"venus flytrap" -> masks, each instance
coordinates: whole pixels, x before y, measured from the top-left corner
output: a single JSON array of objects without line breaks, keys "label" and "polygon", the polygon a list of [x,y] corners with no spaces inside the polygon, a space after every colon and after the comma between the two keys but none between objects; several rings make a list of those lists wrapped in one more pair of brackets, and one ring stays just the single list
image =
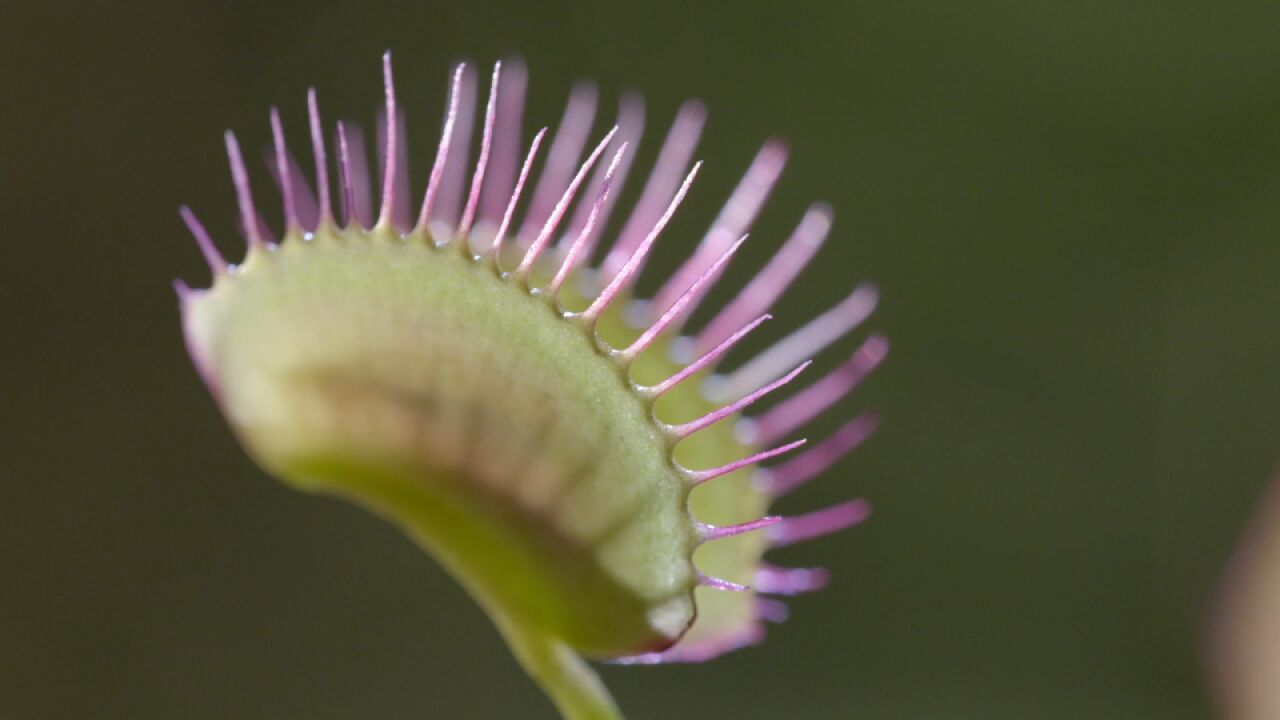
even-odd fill
[{"label": "venus flytrap", "polygon": [[476,91],[474,77],[461,65],[454,71],[444,127],[418,213],[409,208],[404,136],[388,56],[383,59],[387,102],[381,123],[381,189],[376,213],[359,129],[337,123],[337,195],[331,197],[329,152],[314,90],[308,96],[314,186],[287,148],[279,114],[269,114],[274,145],[269,164],[283,201],[284,232],[274,239],[257,210],[239,145],[230,132],[225,139],[248,250],[242,263],[229,265],[189,209],[181,212],[214,274],[210,289],[178,287],[186,340],[197,369],[247,451],[267,471],[301,490],[341,495],[393,521],[447,568],[488,612],[520,661],[567,718],[613,718],[620,712],[583,657],[625,663],[700,661],[763,639],[763,622],[784,620],[787,607],[767,595],[794,595],[824,586],[825,570],[776,568],[761,561],[766,550],[856,525],[869,511],[861,499],[796,518],[766,515],[771,501],[824,471],[873,431],[874,418],[860,416],[828,438],[767,469],[755,467],[804,445],[790,436],[859,383],[884,357],[886,341],[873,336],[840,368],[751,420],[743,416],[756,402],[796,381],[812,355],[865,321],[877,298],[867,286],[737,369],[720,372],[718,364],[734,345],[769,319],[768,309],[820,246],[830,226],[830,210],[816,205],[760,273],[701,331],[685,335],[684,323],[726,268],[780,173],[787,154],[779,142],[765,145],[697,248],[649,302],[633,301],[630,289],[701,167],[690,162],[706,114],[696,102],[681,107],[637,202],[598,265],[591,267],[639,143],[644,110],[636,96],[624,96],[618,124],[587,150],[596,99],[590,86],[577,87],[544,158],[545,128],[519,148],[525,74],[520,65],[493,68],[474,166],[469,160]]}]

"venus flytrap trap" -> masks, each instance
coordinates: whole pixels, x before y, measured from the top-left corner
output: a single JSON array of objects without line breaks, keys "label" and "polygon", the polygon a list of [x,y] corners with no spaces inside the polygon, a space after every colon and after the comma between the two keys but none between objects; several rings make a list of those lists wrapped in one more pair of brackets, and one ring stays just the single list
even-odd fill
[{"label": "venus flytrap trap", "polygon": [[[519,148],[526,75],[519,64],[493,67],[474,165],[470,159],[478,83],[463,65],[453,72],[444,126],[418,211],[410,209],[404,124],[396,102],[389,56],[384,57],[386,105],[379,122],[381,175],[376,214],[362,136],[355,126],[337,122],[334,144],[327,143],[314,90],[307,95],[315,184],[288,150],[278,112],[269,114],[274,144],[268,164],[283,199],[284,231],[276,239],[258,212],[239,145],[230,132],[226,141],[248,254],[230,266],[188,208],[181,213],[213,271],[212,288],[197,291],[178,283],[184,331],[195,365],[248,453],[267,471],[300,490],[341,495],[395,522],[449,570],[490,615],[519,660],[567,718],[614,718],[621,714],[584,658],[625,663],[700,661],[762,640],[765,622],[786,619],[787,606],[763,595],[793,595],[825,586],[825,570],[775,568],[761,560],[766,551],[855,525],[869,513],[861,499],[794,518],[766,515],[770,502],[823,472],[875,429],[873,416],[859,416],[826,439],[765,469],[756,466],[801,448],[795,432],[855,387],[883,358],[888,343],[873,335],[838,369],[751,419],[742,416],[754,403],[796,380],[811,356],[858,326],[875,307],[875,289],[863,288],[737,369],[721,371],[717,365],[735,344],[768,320],[767,310],[821,246],[832,220],[828,208],[814,206],[766,266],[703,329],[685,334],[685,321],[723,273],[782,170],[786,152],[776,141],[765,144],[688,260],[645,302],[630,293],[657,239],[690,189],[701,164],[690,164],[706,113],[697,102],[681,107],[634,207],[607,249],[600,246],[641,136],[644,108],[637,96],[623,96],[617,125],[587,150],[596,101],[594,88],[578,85],[550,142],[545,128]],[[330,153],[337,147],[337,194],[331,196]]]}]

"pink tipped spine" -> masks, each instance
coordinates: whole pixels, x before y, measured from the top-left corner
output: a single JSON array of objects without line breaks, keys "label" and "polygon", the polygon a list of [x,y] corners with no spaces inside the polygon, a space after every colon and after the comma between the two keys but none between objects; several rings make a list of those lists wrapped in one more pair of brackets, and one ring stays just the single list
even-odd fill
[{"label": "pink tipped spine", "polygon": [[610,279],[617,275],[646,236],[647,231],[663,213],[663,209],[680,187],[681,178],[692,157],[706,119],[706,108],[698,101],[688,101],[679,109],[640,197],[605,259],[602,268],[603,277]]},{"label": "pink tipped spine", "polygon": [[865,321],[877,305],[878,293],[872,285],[861,285],[844,300],[792,333],[733,372],[727,379],[727,396],[732,397],[741,396],[777,377],[800,360],[814,355]]},{"label": "pink tipped spine", "polygon": [[435,205],[444,173],[446,162],[450,154],[450,147],[458,114],[458,105],[465,64],[459,64],[454,71],[450,88],[448,106],[435,158],[432,167],[416,227],[420,230],[427,230]]},{"label": "pink tipped spine", "polygon": [[239,145],[234,133],[227,131],[224,136],[226,148],[233,178],[241,220],[242,228],[250,248],[260,248],[265,245],[259,219],[254,203],[250,183]]},{"label": "pink tipped spine", "polygon": [[859,499],[802,515],[784,518],[766,531],[769,540],[774,547],[781,547],[810,540],[840,531],[855,526],[866,520],[870,514],[870,504],[863,500]]},{"label": "pink tipped spine", "polygon": [[521,157],[522,136],[521,129],[523,121],[525,92],[527,88],[527,70],[524,63],[517,57],[503,61],[503,78],[499,88],[491,158],[482,191],[480,218],[490,234],[500,222],[514,187]]},{"label": "pink tipped spine", "polygon": [[767,395],[791,382],[798,375],[811,365],[811,361],[806,361],[781,378],[729,404],[690,422],[668,427],[669,434],[678,439],[682,439],[696,432],[712,425],[728,416],[735,415]]},{"label": "pink tipped spine", "polygon": [[391,52],[387,51],[383,56],[383,72],[385,103],[385,142],[383,154],[383,176],[381,206],[377,223],[380,228],[390,227],[395,218],[395,204],[397,192],[398,128],[398,113],[392,67]]},{"label": "pink tipped spine", "polygon": [[532,199],[517,237],[523,245],[531,242],[535,232],[544,225],[553,211],[557,198],[563,194],[588,138],[596,110],[597,94],[595,86],[589,83],[578,83],[571,91],[563,116],[552,141],[548,156],[533,192]]},{"label": "pink tipped spine", "polygon": [[698,485],[738,470],[792,451],[806,444],[806,439],[800,439],[782,446],[759,452],[747,457],[710,470],[696,471],[684,471],[692,484]]},{"label": "pink tipped spine", "polygon": [[551,239],[558,225],[574,198],[579,187],[618,130],[616,125],[596,147],[574,176],[534,241],[528,248],[520,264],[514,272],[515,276],[527,281],[534,264]]},{"label": "pink tipped spine", "polygon": [[446,239],[455,232],[462,211],[464,179],[470,166],[470,150],[477,100],[477,73],[469,64],[463,73],[454,132],[436,201],[435,223],[439,226],[436,232]]},{"label": "pink tipped spine", "polygon": [[720,578],[706,575],[699,573],[697,577],[697,584],[700,586],[722,591],[733,592],[747,592],[751,589],[747,586]]},{"label": "pink tipped spine", "polygon": [[227,269],[227,264],[206,229],[189,207],[185,206],[180,206],[179,213],[189,231],[193,236],[200,251],[215,277],[225,274]]},{"label": "pink tipped spine", "polygon": [[546,290],[554,297],[557,296],[562,285],[572,271],[576,268],[581,257],[587,250],[592,232],[610,196],[614,175],[629,146],[624,142],[616,153],[607,170],[594,202],[590,204],[591,210],[577,237],[570,247],[560,267]]},{"label": "pink tipped spine", "polygon": [[318,226],[332,221],[332,213],[328,172],[328,163],[323,130],[315,88],[310,88],[307,99],[309,122],[313,154],[315,163],[316,184],[318,203]]},{"label": "pink tipped spine", "polygon": [[672,275],[654,297],[654,310],[658,313],[665,312],[690,285],[695,278],[701,275],[734,239],[747,231],[770,193],[785,164],[787,153],[785,146],[780,141],[769,141],[761,149],[728,200],[714,223],[691,257]]},{"label": "pink tipped spine", "polygon": [[690,364],[657,385],[643,390],[651,397],[657,397],[666,393],[691,376],[706,369],[731,349],[744,337],[764,322],[773,318],[766,313],[739,329],[728,338],[721,342],[718,346],[707,352]]},{"label": "pink tipped spine", "polygon": [[829,584],[830,575],[828,571],[822,568],[782,568],[769,565],[764,565],[756,571],[753,583],[756,591],[769,594],[792,596],[816,591],[824,588]]},{"label": "pink tipped spine", "polygon": [[548,129],[543,127],[534,137],[505,210],[500,224],[489,249],[487,253],[496,269],[499,264],[502,243],[510,226],[522,192],[539,148]]},{"label": "pink tipped spine", "polygon": [[755,440],[760,443],[767,444],[787,435],[808,422],[837,402],[863,381],[884,359],[889,347],[887,339],[878,334],[867,339],[856,351],[848,361],[808,387],[794,394],[754,420]]},{"label": "pink tipped spine", "polygon": [[719,272],[728,262],[746,240],[745,235],[731,246],[686,290],[684,294],[637,339],[625,350],[619,352],[617,356],[625,363],[631,362],[674,322],[699,296],[701,291],[712,283],[719,276]]},{"label": "pink tipped spine", "polygon": [[353,163],[345,122],[339,121],[336,126],[339,157],[339,167],[342,192],[342,205],[345,224],[349,227],[358,225],[362,225],[357,204]]},{"label": "pink tipped spine", "polygon": [[456,231],[459,237],[467,236],[470,232],[481,197],[481,190],[490,156],[492,139],[496,118],[496,107],[501,68],[501,61],[495,63],[491,79],[490,90],[487,102],[479,156],[477,160],[463,214]]},{"label": "pink tipped spine", "polygon": [[658,219],[648,234],[619,271],[612,277],[607,286],[583,314],[584,318],[590,322],[594,322],[629,283],[633,281],[653,245],[685,197],[701,166],[701,161],[694,164],[675,195],[669,203],[665,211]]},{"label": "pink tipped spine", "polygon": [[772,527],[782,522],[783,518],[775,516],[766,516],[759,519],[734,525],[716,526],[700,523],[695,524],[702,542],[710,542],[751,532]]},{"label": "pink tipped spine", "polygon": [[832,212],[826,205],[816,205],[808,210],[791,236],[765,266],[739,293],[697,336],[695,347],[701,350],[720,342],[724,337],[745,320],[769,309],[788,287],[821,247],[831,227]]},{"label": "pink tipped spine", "polygon": [[[620,100],[617,123],[619,130],[613,141],[611,149],[626,146],[631,151],[622,156],[620,164],[607,170],[599,166],[587,186],[586,197],[597,197],[607,177],[612,188],[604,204],[597,213],[598,217],[592,231],[587,234],[584,256],[590,258],[600,234],[608,222],[615,204],[624,189],[627,177],[636,155],[636,150],[643,134],[645,111],[643,99],[636,92],[626,92]],[[562,246],[580,235],[591,213],[596,211],[593,204],[583,203],[578,205],[568,225],[568,230],[559,242]]]},{"label": "pink tipped spine", "polygon": [[799,455],[757,476],[757,483],[762,490],[775,497],[780,497],[794,490],[827,470],[842,457],[858,447],[874,432],[878,424],[878,418],[874,414],[865,413],[846,423],[830,436]]},{"label": "pink tipped spine", "polygon": [[287,150],[280,115],[278,109],[274,107],[270,111],[270,122],[274,147],[275,173],[281,190],[286,226],[286,234],[298,231],[300,227],[293,183],[294,177],[287,155]]}]

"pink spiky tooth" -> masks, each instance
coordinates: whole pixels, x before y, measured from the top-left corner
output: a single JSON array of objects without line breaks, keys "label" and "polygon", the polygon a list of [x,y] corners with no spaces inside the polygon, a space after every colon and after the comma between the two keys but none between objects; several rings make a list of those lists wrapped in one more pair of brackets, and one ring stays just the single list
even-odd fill
[{"label": "pink spiky tooth", "polygon": [[757,475],[755,481],[760,488],[774,497],[781,497],[824,472],[842,457],[858,447],[874,432],[878,424],[877,415],[865,413],[848,422],[829,437],[802,453]]},{"label": "pink spiky tooth", "polygon": [[359,126],[339,120],[336,129],[339,157],[339,169],[341,174],[343,219],[346,226],[362,229],[368,229],[372,211],[371,189],[364,134]]},{"label": "pink spiky tooth", "polygon": [[309,127],[315,168],[317,197],[317,222],[314,230],[327,223],[333,223],[331,205],[327,155],[316,90],[312,88],[308,90],[307,98]]},{"label": "pink spiky tooth", "polygon": [[861,285],[842,301],[795,331],[728,375],[707,385],[707,392],[718,400],[736,399],[768,383],[783,374],[797,363],[813,356],[861,324],[873,312],[878,300],[878,291],[872,285]]},{"label": "pink spiky tooth", "polygon": [[568,249],[559,269],[545,290],[552,296],[558,299],[560,288],[567,279],[570,273],[578,269],[579,262],[588,251],[593,233],[608,203],[612,190],[612,181],[622,159],[626,154],[628,146],[624,141],[616,152],[604,175],[593,202],[587,205],[591,208],[583,226],[578,230],[576,238]]},{"label": "pink spiky tooth", "polygon": [[694,643],[680,643],[665,651],[628,656],[608,661],[609,664],[626,665],[693,664],[707,662],[734,651],[760,644],[765,638],[764,626],[758,622],[753,622],[736,632]]},{"label": "pink spiky tooth", "polygon": [[479,217],[477,221],[478,234],[485,238],[492,237],[513,194],[521,158],[524,103],[528,80],[527,68],[519,56],[503,60],[502,80],[497,96],[491,155],[482,189]]},{"label": "pink spiky tooth", "polygon": [[384,124],[383,175],[381,197],[381,205],[376,223],[378,228],[387,228],[397,221],[396,203],[398,192],[398,185],[403,185],[403,182],[398,183],[398,174],[403,171],[399,164],[400,130],[390,51],[386,51],[383,58],[384,93],[385,97]]},{"label": "pink spiky tooth", "polygon": [[767,529],[766,534],[772,545],[776,547],[781,547],[817,538],[855,526],[866,520],[870,514],[870,503],[860,499],[801,515],[782,518]]},{"label": "pink spiky tooth", "polygon": [[723,591],[732,592],[748,592],[751,588],[745,585],[736,583],[720,578],[699,574],[697,578],[697,585]]},{"label": "pink spiky tooth", "polygon": [[675,272],[654,297],[653,311],[657,314],[665,313],[693,284],[695,279],[704,274],[735,238],[747,232],[779,176],[786,161],[787,150],[781,141],[770,141],[763,146],[724,206],[716,220],[692,256]]},{"label": "pink spiky tooth", "polygon": [[501,69],[501,61],[495,63],[491,79],[489,96],[487,101],[479,156],[477,160],[463,214],[455,233],[459,238],[465,238],[470,242],[469,236],[481,198],[481,191],[491,152],[492,138],[496,122],[496,110]]},{"label": "pink spiky tooth", "polygon": [[193,236],[200,251],[215,277],[223,275],[227,272],[228,266],[211,237],[203,225],[191,210],[185,205],[180,207],[180,216]]},{"label": "pink spiky tooth", "polygon": [[853,354],[849,360],[824,377],[779,403],[752,421],[753,441],[764,444],[772,443],[796,430],[836,403],[856,387],[882,362],[888,351],[888,342],[883,336],[875,335],[865,341]]},{"label": "pink spiky tooth", "polygon": [[783,602],[769,598],[758,597],[754,599],[757,616],[761,619],[774,624],[780,624],[785,622],[789,619],[790,613],[789,607]]},{"label": "pink spiky tooth", "polygon": [[624,92],[620,98],[616,125],[619,129],[606,153],[615,153],[624,146],[629,149],[619,157],[619,161],[606,166],[598,166],[586,188],[585,197],[598,197],[605,182],[609,183],[611,190],[601,207],[597,209],[592,203],[579,203],[556,247],[557,253],[563,255],[567,252],[566,247],[583,235],[583,229],[593,214],[597,215],[592,230],[586,233],[580,253],[584,262],[591,258],[600,239],[601,234],[609,222],[612,211],[623,191],[643,133],[645,114],[644,100],[636,92]]},{"label": "pink spiky tooth", "polygon": [[546,127],[542,128],[533,139],[512,191],[510,199],[486,254],[492,266],[500,270],[499,264],[502,245],[513,218],[530,170],[547,131]]},{"label": "pink spiky tooth", "polygon": [[756,572],[752,585],[758,592],[777,595],[797,595],[816,591],[826,587],[830,579],[829,572],[822,568],[782,568],[770,565],[763,565]]},{"label": "pink spiky tooth", "polygon": [[576,194],[579,187],[592,167],[604,151],[619,129],[615,126],[600,142],[584,162],[566,188],[549,215],[538,235],[528,247],[523,259],[513,273],[515,277],[527,283],[534,264],[547,246],[560,222]]},{"label": "pink spiky tooth", "polygon": [[241,226],[250,247],[260,249],[265,247],[268,234],[255,206],[248,174],[238,142],[233,132],[227,131],[224,137],[234,183],[241,221]]},{"label": "pink spiky tooth", "polygon": [[679,439],[684,438],[729,416],[738,414],[743,410],[767,395],[789,383],[811,365],[811,361],[806,361],[781,378],[721,408],[690,422],[668,427],[669,432],[672,436]]},{"label": "pink spiky tooth", "polygon": [[[625,364],[629,364],[671,326],[689,306],[696,302],[703,290],[711,285],[719,276],[720,271],[729,261],[748,237],[743,236],[727,248],[724,252],[684,293],[671,307],[653,322],[647,330],[626,349],[615,353],[615,357]],[[624,277],[621,272],[618,277]]]},{"label": "pink spiky tooth", "polygon": [[530,205],[520,229],[516,235],[521,246],[529,245],[549,219],[557,202],[569,185],[579,158],[586,145],[595,114],[597,102],[597,91],[592,83],[578,83],[572,90],[560,123],[551,143],[547,159],[533,192]]},{"label": "pink spiky tooth", "polygon": [[640,389],[651,397],[656,398],[668,392],[690,377],[711,367],[715,362],[736,345],[739,341],[753,330],[766,321],[772,319],[771,315],[766,314],[759,317],[744,326],[725,339],[716,347],[708,351],[681,370],[675,373],[657,385]]},{"label": "pink spiky tooth", "polygon": [[429,220],[429,228],[438,239],[438,244],[447,245],[456,234],[456,229],[461,216],[465,182],[469,161],[472,134],[477,103],[478,85],[477,73],[471,65],[464,63],[459,89],[460,95],[456,108],[457,117],[454,125],[452,138],[445,161],[438,193],[436,199],[434,217]]},{"label": "pink spiky tooth", "polygon": [[733,329],[753,316],[767,311],[820,249],[831,226],[832,212],[826,205],[819,204],[809,209],[791,236],[760,272],[756,274],[729,304],[696,335],[695,347],[700,351],[722,341]]},{"label": "pink spiky tooth", "polygon": [[781,522],[783,518],[775,516],[766,516],[759,519],[734,525],[717,526],[700,523],[696,523],[697,531],[703,543],[710,542],[771,527]]},{"label": "pink spiky tooth", "polygon": [[681,186],[681,180],[691,160],[706,118],[706,107],[697,101],[690,101],[682,105],[669,131],[640,197],[610,250],[602,266],[602,279],[611,280],[620,272],[645,238],[650,228],[654,226]]},{"label": "pink spiky tooth", "polygon": [[636,248],[616,274],[612,277],[606,287],[581,316],[589,322],[594,323],[625,288],[634,281],[635,277],[656,240],[666,226],[686,195],[702,164],[695,163],[663,213],[656,221],[643,240]]},{"label": "pink spiky tooth", "polygon": [[440,138],[417,221],[414,228],[419,231],[427,231],[432,217],[443,180],[458,117],[458,110],[465,64],[459,64],[454,70],[450,87],[448,105]]},{"label": "pink spiky tooth", "polygon": [[694,471],[686,469],[685,474],[693,485],[698,485],[716,478],[790,452],[806,444],[806,439],[800,439],[782,446],[758,452],[745,458],[737,460],[709,470]]}]

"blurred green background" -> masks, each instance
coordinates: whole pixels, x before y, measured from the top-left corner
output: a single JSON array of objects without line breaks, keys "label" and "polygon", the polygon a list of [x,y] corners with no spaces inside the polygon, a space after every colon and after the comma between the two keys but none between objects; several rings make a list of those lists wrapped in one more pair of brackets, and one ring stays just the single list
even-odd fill
[{"label": "blurred green background", "polygon": [[[878,509],[866,527],[779,554],[788,562],[830,565],[837,579],[826,592],[800,599],[766,645],[704,666],[602,669],[632,718],[1199,718],[1213,715],[1201,663],[1206,624],[1220,567],[1280,451],[1280,241],[1280,4],[1212,2],[499,3],[499,2],[6,3],[0,10],[0,204],[6,229],[0,266],[0,427],[0,718],[553,718],[550,707],[518,668],[485,618],[441,570],[390,527],[347,505],[289,492],[247,462],[191,368],[180,339],[172,277],[203,284],[208,273],[175,214],[178,203],[191,202],[235,257],[234,205],[219,133],[233,127],[253,156],[268,143],[267,107],[280,102],[296,138],[303,127],[305,87],[317,85],[327,117],[371,118],[380,97],[379,53],[393,49],[418,179],[429,163],[450,61],[524,54],[532,77],[526,129],[556,122],[571,80],[594,76],[609,110],[620,88],[638,87],[649,99],[644,164],[681,100],[701,96],[711,107],[702,180],[646,281],[673,265],[706,224],[762,140],[776,133],[790,140],[793,160],[732,277],[740,280],[780,242],[810,200],[827,199],[838,211],[833,240],[780,309],[777,333],[835,302],[856,280],[875,279],[885,299],[873,325],[893,338],[890,363],[812,437],[861,407],[877,407],[885,421],[875,440],[783,506],[789,513],[866,495]],[[829,367],[853,344],[822,357]]]}]

